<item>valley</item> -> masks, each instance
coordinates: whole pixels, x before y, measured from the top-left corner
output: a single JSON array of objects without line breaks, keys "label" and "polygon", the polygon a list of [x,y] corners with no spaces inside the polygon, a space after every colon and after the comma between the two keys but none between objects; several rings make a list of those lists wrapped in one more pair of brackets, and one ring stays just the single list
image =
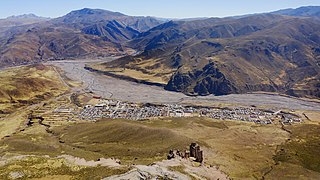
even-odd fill
[{"label": "valley", "polygon": [[105,60],[83,60],[61,61],[56,61],[48,63],[50,65],[54,65],[64,70],[66,76],[73,80],[82,82],[85,92],[92,92],[104,98],[111,98],[129,102],[146,103],[168,103],[189,104],[187,103],[196,104],[210,105],[212,106],[222,104],[230,105],[234,104],[250,106],[252,105],[261,107],[276,106],[279,108],[288,109],[294,109],[311,110],[319,111],[320,108],[316,100],[314,103],[312,100],[292,98],[275,94],[258,93],[244,94],[236,94],[221,96],[188,96],[181,93],[166,91],[161,87],[145,85],[146,84],[132,82],[99,74],[99,73],[90,72],[84,68],[86,65],[95,64],[99,62],[109,62],[113,60],[113,58]]},{"label": "valley", "polygon": [[[183,160],[175,159],[175,163],[168,161],[161,162],[170,149],[183,149],[191,142],[198,142],[204,147],[205,161],[204,167],[214,167],[210,173],[217,172],[221,178],[246,178],[274,176],[280,174],[283,170],[292,172],[288,168],[299,169],[299,175],[318,177],[318,169],[311,169],[295,161],[288,161],[277,158],[278,146],[285,146],[292,132],[300,133],[296,128],[300,129],[310,125],[316,128],[319,121],[319,102],[268,94],[249,94],[220,96],[194,97],[174,92],[166,91],[161,87],[142,84],[115,78],[86,70],[84,66],[98,62],[115,60],[112,58],[103,60],[77,60],[55,61],[46,63],[43,67],[57,69],[55,78],[65,89],[65,93],[39,102],[33,106],[24,107],[1,119],[4,134],[0,142],[0,152],[3,169],[0,177],[26,177],[30,178],[41,177],[65,178],[78,177],[103,178],[111,175],[124,174],[129,171],[134,172],[139,169],[147,174],[151,173],[160,174],[165,172],[178,176],[191,178],[200,177],[204,178],[209,177],[203,170],[190,170],[190,165]],[[111,102],[123,101],[141,106],[145,103],[152,103],[156,105],[170,104],[176,106],[227,108],[240,108],[233,113],[246,112],[246,108],[257,107],[261,109],[277,111],[281,110],[296,114],[302,121],[298,123],[280,123],[279,119],[273,119],[271,124],[267,124],[233,119],[230,112],[220,117],[218,111],[213,112],[213,116],[189,116],[175,114],[162,116],[147,117],[140,119],[132,119],[119,116],[112,117],[97,116],[95,120],[77,113],[89,105],[94,106],[103,103],[103,99],[107,99]],[[148,165],[153,162],[158,162],[164,169],[160,172],[149,171],[150,166],[142,167],[136,165]],[[37,167],[37,171],[22,169],[25,164],[29,164],[33,167]],[[105,158],[107,163],[97,166],[100,158]],[[49,167],[55,171],[49,171],[41,166]],[[193,163],[192,168],[203,168]],[[18,111],[20,115],[20,120],[15,119]],[[79,160],[71,162],[69,156]],[[10,122],[17,122],[13,127]],[[119,111],[120,105],[113,113]],[[293,171],[291,177],[297,176]],[[132,177],[136,173],[128,173]],[[292,151],[288,146],[288,153]],[[91,175],[87,174],[90,170]],[[314,154],[305,154],[309,156]]]},{"label": "valley", "polygon": [[82,8],[57,18],[44,18],[31,14],[9,17],[0,21],[0,179],[68,180],[77,179],[175,179],[182,180],[277,179],[320,179],[320,173],[320,77],[320,7],[311,6],[271,12],[219,18],[171,19],[142,16],[133,16],[101,9]]}]

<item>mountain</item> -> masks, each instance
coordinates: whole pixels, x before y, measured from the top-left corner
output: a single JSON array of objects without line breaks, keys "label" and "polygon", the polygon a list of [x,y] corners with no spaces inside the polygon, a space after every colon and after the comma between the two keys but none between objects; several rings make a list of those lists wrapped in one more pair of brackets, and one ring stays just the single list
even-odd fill
[{"label": "mountain", "polygon": [[51,18],[49,18],[41,17],[31,13],[27,14],[25,14],[14,16],[10,16],[5,19],[9,20],[12,19],[10,20],[25,19],[38,19],[42,20],[40,19],[47,20]]},{"label": "mountain", "polygon": [[277,92],[298,96],[320,97],[320,26],[320,21],[313,18],[283,16],[274,14],[260,14],[239,18],[215,18],[193,21],[170,21],[141,34],[127,45],[142,51],[139,55],[125,57],[115,62],[103,64],[106,68],[119,67],[134,71],[139,71],[154,77],[161,78],[166,84],[165,89],[184,93],[190,95],[206,95],[210,94],[221,95],[236,93],[242,93],[258,91]]},{"label": "mountain", "polygon": [[122,17],[126,17],[127,16],[123,14],[118,12],[114,12],[106,10],[99,9],[95,9],[83,8],[85,9],[77,10],[73,11],[64,16],[60,18],[57,18],[56,21],[61,21],[65,23],[78,23],[82,24],[89,23],[93,23],[98,22],[104,20],[112,20],[116,18]]},{"label": "mountain", "polygon": [[49,18],[40,17],[33,14],[23,14],[25,15],[11,16],[4,19],[0,19],[0,28],[6,28],[16,26],[18,26],[30,24],[37,23],[49,20]]},{"label": "mountain", "polygon": [[[104,69],[118,69],[112,71],[123,77],[128,76],[132,79],[146,78],[142,82],[148,81],[160,85],[164,85],[166,90],[182,92],[189,95],[219,95],[259,91],[276,92],[299,96],[320,97],[320,21],[318,17],[319,7],[302,7],[295,9],[288,9],[275,12],[237,17],[195,19],[163,21],[156,18],[129,16],[121,13],[97,9],[84,9],[73,11],[62,17],[30,24],[16,25],[0,32],[0,67],[34,63],[49,60],[54,60],[78,58],[92,58],[110,56],[126,55],[134,49],[138,52],[132,56],[127,56],[115,61],[103,64]],[[21,17],[12,17],[18,19]]]},{"label": "mountain", "polygon": [[273,12],[271,13],[276,14],[282,15],[295,16],[309,17],[311,16],[316,17],[320,17],[320,6],[304,6],[306,7],[301,7],[294,9],[285,9]]},{"label": "mountain", "polygon": [[105,38],[112,42],[118,43],[126,41],[131,40],[140,33],[139,31],[132,28],[123,23],[116,20],[111,20],[113,21],[101,22],[91,25],[90,25],[82,29],[83,33],[88,34],[100,36]]},{"label": "mountain", "polygon": [[8,33],[5,32],[9,30],[13,27],[21,26],[25,25],[29,25],[38,23],[47,21],[49,18],[40,17],[33,14],[23,14],[25,15],[11,16],[4,19],[0,19],[0,37],[2,36],[6,36]]},{"label": "mountain", "polygon": [[115,20],[124,24],[140,32],[148,30],[164,22],[164,21],[156,19],[157,18],[138,16],[128,16],[118,12],[114,12],[106,10],[98,9],[94,9],[84,8],[84,9],[73,11],[62,17],[54,20],[55,23],[61,23],[74,25],[76,27],[83,27],[97,23],[109,21],[113,21]]},{"label": "mountain", "polygon": [[[124,55],[129,49],[121,45],[132,39],[142,32],[160,24],[163,22],[150,17],[138,17],[128,16],[120,13],[97,9],[90,9],[86,8],[77,11],[73,11],[63,17],[39,22],[35,24],[19,24],[6,29],[0,33],[0,67],[7,66],[12,66],[39,62],[44,60],[48,60],[72,58],[101,57],[113,55]],[[23,19],[27,16],[30,18],[36,18],[32,15],[25,15],[24,18],[22,16],[8,18],[11,19]]]}]

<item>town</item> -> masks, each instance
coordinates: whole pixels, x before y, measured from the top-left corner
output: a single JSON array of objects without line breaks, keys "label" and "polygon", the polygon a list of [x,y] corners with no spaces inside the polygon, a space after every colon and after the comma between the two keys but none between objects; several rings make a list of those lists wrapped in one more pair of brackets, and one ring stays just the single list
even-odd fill
[{"label": "town", "polygon": [[280,111],[274,112],[270,110],[261,110],[254,107],[219,108],[206,107],[192,106],[186,106],[175,104],[150,104],[148,103],[144,104],[140,104],[118,101],[119,100],[103,99],[99,99],[99,103],[92,105],[85,105],[79,114],[79,118],[83,120],[96,120],[102,118],[122,119],[139,120],[161,117],[206,117],[214,119],[223,120],[231,120],[253,122],[257,124],[271,124],[278,120],[284,124],[299,123],[303,121],[297,116],[293,114],[287,113]]}]

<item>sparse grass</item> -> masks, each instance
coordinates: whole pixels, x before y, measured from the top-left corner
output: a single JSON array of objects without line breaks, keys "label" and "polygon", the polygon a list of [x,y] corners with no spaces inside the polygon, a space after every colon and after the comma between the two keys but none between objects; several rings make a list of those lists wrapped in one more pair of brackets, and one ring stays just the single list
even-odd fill
[{"label": "sparse grass", "polygon": [[128,77],[133,78],[137,80],[141,80],[149,82],[164,84],[167,84],[171,76],[174,72],[174,70],[172,69],[159,64],[159,66],[157,66],[157,62],[153,59],[151,60],[146,60],[136,64],[129,64],[124,67],[107,67],[103,64],[99,64],[91,65],[90,67],[97,70],[104,71],[114,74],[123,76],[124,77]]},{"label": "sparse grass", "polygon": [[[102,157],[112,157],[120,159],[123,164],[147,164],[164,159],[169,149],[186,149],[191,142],[195,142],[199,143],[204,151],[205,162],[212,165],[216,165],[224,172],[234,179],[250,178],[255,178],[259,179],[274,166],[273,170],[265,176],[265,178],[278,176],[282,173],[291,174],[291,178],[298,177],[298,172],[308,177],[306,173],[310,173],[312,177],[318,177],[319,158],[319,126],[311,125],[307,125],[291,126],[293,133],[289,145],[284,141],[289,138],[289,134],[276,125],[263,126],[245,122],[225,121],[194,117],[192,118],[167,118],[138,121],[123,120],[119,119],[115,120],[107,119],[92,123],[86,122],[73,125],[65,125],[58,127],[52,128],[54,135],[45,135],[39,130],[31,129],[2,140],[0,148],[1,156],[7,152],[18,154],[50,155],[52,157],[62,154],[66,154],[91,160],[95,160]],[[94,174],[99,172],[99,167],[96,171],[88,169],[82,173]],[[279,145],[285,149],[285,154],[279,154]],[[70,173],[60,173],[47,175],[70,175]],[[184,173],[183,168],[177,167],[175,170]],[[275,163],[274,158],[280,163],[274,167]],[[29,134],[33,131],[38,134]],[[278,152],[276,156],[274,152]]]},{"label": "sparse grass", "polygon": [[152,127],[163,127],[171,129],[179,134],[190,138],[194,141],[199,143],[203,146],[205,162],[214,165],[218,165],[220,169],[228,174],[232,178],[261,178],[264,172],[266,172],[273,163],[272,158],[278,145],[284,142],[287,138],[288,134],[275,125],[265,126],[261,126],[245,122],[225,121],[202,118],[166,118],[168,119],[144,121],[142,123]]},{"label": "sparse grass", "polygon": [[0,106],[1,110],[5,112],[12,112],[16,108],[18,108],[13,106],[21,106],[33,104],[41,101],[58,95],[67,90],[67,87],[64,86],[60,79],[58,74],[54,71],[52,67],[41,65],[36,65],[32,66],[28,66],[8,69],[6,70],[0,71],[0,80],[1,78],[0,87],[0,103],[6,104],[8,106]]},{"label": "sparse grass", "polygon": [[155,82],[158,83],[165,84],[168,82],[166,81],[162,78],[163,77],[155,76],[155,74],[147,74],[140,71],[135,70],[131,69],[126,69],[120,72],[115,72],[114,74],[122,75],[132,77],[139,80],[143,80],[151,82]]},{"label": "sparse grass", "polygon": [[29,157],[21,160],[17,160],[6,165],[0,169],[0,179],[9,179],[10,173],[13,172],[19,172],[25,175],[21,179],[27,179],[38,178],[45,179],[46,177],[55,176],[59,179],[59,177],[68,177],[71,179],[101,179],[105,177],[117,174],[121,174],[126,172],[130,169],[128,167],[116,168],[112,168],[100,166],[94,167],[87,167],[72,165],[67,165],[63,159],[56,159],[41,157]]},{"label": "sparse grass", "polygon": [[181,166],[172,166],[168,168],[169,170],[179,172],[183,174],[187,175],[193,180],[197,180],[194,176],[190,175],[185,171],[185,167],[180,165]]},{"label": "sparse grass", "polygon": [[292,133],[290,140],[278,147],[278,150],[276,155],[274,158],[276,162],[280,162],[289,163],[301,166],[307,169],[314,171],[320,172],[320,125],[308,124],[300,124],[302,125],[297,125],[289,127],[288,128]]},{"label": "sparse grass", "polygon": [[103,157],[115,157],[121,159],[124,163],[147,164],[151,163],[157,160],[165,159],[167,153],[170,149],[179,148],[184,149],[192,140],[181,135],[179,135],[166,128],[158,128],[147,126],[142,123],[138,123],[133,121],[121,120],[103,120],[95,123],[88,124],[88,123],[79,124],[62,129],[57,129],[53,131],[69,146],[81,149],[86,151],[99,153]]},{"label": "sparse grass", "polygon": [[164,127],[172,129],[187,128],[190,126],[196,125],[201,126],[214,127],[220,129],[224,129],[229,127],[227,126],[226,126],[224,121],[216,121],[208,118],[200,117],[185,117],[183,118],[164,118],[160,119],[146,120],[140,122],[143,123],[143,124],[154,127]]},{"label": "sparse grass", "polygon": [[0,76],[1,80],[0,85],[0,113],[7,115],[0,122],[0,138],[13,133],[19,129],[26,119],[27,113],[31,109],[31,105],[39,103],[57,96],[67,91],[68,89],[61,80],[58,73],[50,66],[46,66],[39,64],[41,65],[36,65],[19,67],[11,68],[4,70],[0,71]]}]

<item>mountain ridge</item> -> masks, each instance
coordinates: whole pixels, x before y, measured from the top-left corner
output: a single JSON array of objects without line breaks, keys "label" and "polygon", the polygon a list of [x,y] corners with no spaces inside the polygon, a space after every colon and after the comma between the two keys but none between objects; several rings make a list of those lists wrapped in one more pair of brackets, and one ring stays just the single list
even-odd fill
[{"label": "mountain ridge", "polygon": [[3,19],[50,19],[50,18],[38,16],[32,13],[28,13],[30,14],[26,14],[16,15],[10,16],[6,18]]},{"label": "mountain ridge", "polygon": [[113,55],[118,56],[126,53],[131,49],[122,46],[122,42],[130,40],[142,31],[158,25],[162,22],[149,17],[133,17],[118,13],[105,10],[84,8],[84,9],[73,11],[62,17],[34,24],[29,24],[22,26],[16,26],[4,29],[2,37],[0,33],[0,66],[12,66],[31,63],[36,63],[41,61],[58,59],[96,57],[103,57]]},{"label": "mountain ridge", "polygon": [[319,33],[320,23],[317,19],[284,16],[273,14],[260,14],[237,19],[227,18],[209,19],[191,22],[168,22],[143,33],[131,42],[139,47],[142,53],[134,57],[127,57],[104,65],[108,67],[115,66],[149,73],[172,70],[174,72],[167,81],[166,89],[192,95],[206,95],[210,94],[221,95],[235,93],[242,93],[258,91],[279,92],[297,96],[309,95],[315,97],[320,97],[319,90],[319,57],[316,53],[319,45]]},{"label": "mountain ridge", "polygon": [[295,16],[299,16],[306,17],[311,16],[320,17],[320,6],[302,6],[304,7],[294,8],[284,9],[277,11],[276,11],[270,13],[282,15]]},{"label": "mountain ridge", "polygon": [[[161,83],[165,82],[167,90],[182,92],[189,95],[221,95],[233,93],[242,93],[258,91],[277,92],[298,96],[320,97],[319,67],[320,63],[320,22],[317,17],[318,7],[298,9],[279,11],[283,14],[275,13],[267,13],[251,15],[241,17],[211,18],[182,21],[169,21],[165,22],[149,17],[128,16],[121,13],[98,9],[84,9],[73,11],[62,17],[39,23],[12,28],[8,31],[6,36],[0,36],[0,66],[8,66],[35,63],[47,60],[100,57],[126,55],[134,49],[137,53],[133,56],[126,56],[118,60],[102,65],[106,68],[124,68],[127,76],[132,76],[131,72],[147,75]],[[304,9],[307,13],[301,13]],[[290,11],[291,15],[285,15]]]}]

